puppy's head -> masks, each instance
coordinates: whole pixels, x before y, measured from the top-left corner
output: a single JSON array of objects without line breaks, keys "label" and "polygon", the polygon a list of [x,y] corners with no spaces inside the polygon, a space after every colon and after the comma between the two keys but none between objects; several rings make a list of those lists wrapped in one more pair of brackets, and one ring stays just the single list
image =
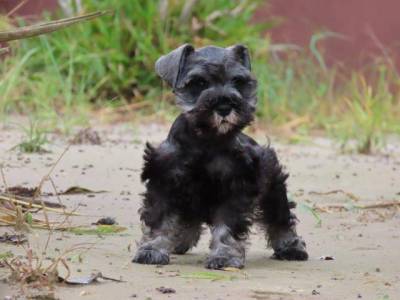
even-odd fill
[{"label": "puppy's head", "polygon": [[224,48],[209,46],[195,50],[191,45],[186,44],[159,58],[156,64],[156,73],[172,87],[177,97],[177,101],[184,111],[185,115],[190,122],[200,130],[222,135],[239,131],[252,121],[257,100],[256,95],[257,82],[251,72],[250,58],[246,47],[241,45]]}]

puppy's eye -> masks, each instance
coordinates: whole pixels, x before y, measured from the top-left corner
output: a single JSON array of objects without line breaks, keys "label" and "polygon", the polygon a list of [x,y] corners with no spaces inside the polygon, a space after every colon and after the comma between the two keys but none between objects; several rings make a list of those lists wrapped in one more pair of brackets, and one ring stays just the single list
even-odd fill
[{"label": "puppy's eye", "polygon": [[194,93],[199,93],[208,87],[209,85],[208,81],[203,78],[197,77],[195,78],[193,78],[185,85],[190,88],[190,90]]},{"label": "puppy's eye", "polygon": [[201,78],[194,78],[190,80],[188,84],[192,86],[198,86],[196,87],[206,88],[208,86],[208,82],[205,79]]},{"label": "puppy's eye", "polygon": [[249,80],[247,78],[241,77],[235,77],[232,79],[232,83],[236,88],[240,89],[245,87],[249,84]]}]

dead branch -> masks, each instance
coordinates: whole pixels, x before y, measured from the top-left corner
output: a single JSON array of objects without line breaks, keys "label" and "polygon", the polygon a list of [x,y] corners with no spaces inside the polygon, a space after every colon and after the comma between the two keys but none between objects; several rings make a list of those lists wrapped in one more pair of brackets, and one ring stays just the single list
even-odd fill
[{"label": "dead branch", "polygon": [[[400,201],[390,201],[386,202],[383,202],[371,204],[361,204],[353,206],[351,206],[351,208],[360,209],[374,209],[385,208],[400,207]],[[328,205],[322,206],[314,205],[313,208],[314,209],[320,212],[329,212],[333,210],[337,210],[341,211],[344,210],[349,210],[349,207],[345,204],[330,204],[332,205]]]},{"label": "dead branch", "polygon": [[337,189],[339,190],[335,190],[324,192],[310,191],[309,194],[312,195],[326,195],[337,194],[341,193],[345,195],[351,199],[351,200],[355,201],[359,201],[359,197],[358,197],[353,194],[349,192],[347,192],[341,189]]},{"label": "dead branch", "polygon": [[196,5],[197,5],[198,1],[199,0],[188,0],[190,1],[185,1],[185,4],[182,10],[179,20],[180,24],[186,24],[189,20],[192,15],[193,10]]},{"label": "dead branch", "polygon": [[75,17],[67,18],[59,20],[53,21],[21,27],[13,30],[4,31],[0,31],[0,42],[6,42],[14,40],[23,39],[32,37],[53,32],[70,26],[75,24],[93,19],[104,15],[109,14],[109,11],[102,11]]}]

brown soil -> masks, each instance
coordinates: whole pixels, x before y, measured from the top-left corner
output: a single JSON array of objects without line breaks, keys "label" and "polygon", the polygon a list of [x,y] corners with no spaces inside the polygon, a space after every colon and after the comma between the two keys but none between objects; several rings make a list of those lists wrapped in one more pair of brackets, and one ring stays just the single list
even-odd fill
[{"label": "brown soil", "polygon": [[[273,142],[282,160],[290,172],[289,189],[293,198],[298,202],[297,214],[301,221],[298,230],[307,242],[310,258],[308,262],[290,262],[271,260],[271,249],[266,249],[264,238],[256,227],[251,235],[251,245],[248,250],[246,268],[239,272],[214,271],[223,277],[219,280],[192,278],[204,271],[203,262],[207,254],[209,237],[208,232],[203,236],[198,247],[185,256],[173,256],[171,265],[162,267],[139,265],[130,263],[140,236],[140,224],[137,212],[140,205],[140,194],[144,189],[139,179],[142,162],[142,152],[145,141],[160,142],[166,135],[167,128],[154,125],[138,128],[128,125],[111,127],[95,127],[102,139],[102,145],[72,145],[52,175],[59,191],[64,191],[73,186],[84,187],[94,191],[104,190],[108,193],[67,195],[61,196],[64,204],[71,210],[80,205],[78,211],[86,216],[74,217],[73,224],[92,224],[102,217],[114,217],[120,226],[126,226],[128,230],[119,234],[102,237],[61,232],[54,233],[46,256],[50,258],[58,256],[62,251],[80,243],[92,242],[96,245],[79,256],[71,254],[69,264],[73,276],[79,276],[101,271],[104,276],[124,279],[124,283],[107,281],[93,285],[83,286],[58,286],[55,294],[62,299],[114,299],[270,299],[400,299],[400,267],[399,263],[400,235],[400,215],[397,207],[370,209],[330,210],[318,213],[321,223],[304,207],[316,204],[320,207],[341,204],[346,208],[389,201],[400,201],[400,148],[398,142],[392,143],[387,154],[371,156],[339,154],[330,141],[316,138],[308,145],[290,145]],[[4,128],[0,133],[0,157],[9,186],[35,187],[67,146],[64,138],[54,137],[50,147],[51,153],[39,154],[24,154],[8,150],[20,141],[20,134],[11,128]],[[36,230],[29,236],[32,246],[40,252],[47,238],[47,231]],[[0,282],[0,299],[18,292],[17,287]],[[21,248],[11,244],[0,244],[0,253],[11,251],[16,255],[25,253]],[[41,192],[53,193],[52,185],[48,182]],[[3,267],[0,271],[0,278],[8,277],[8,270]],[[11,230],[6,227],[0,227],[0,235]],[[54,196],[47,196],[47,200],[56,200]],[[324,255],[335,259],[321,259]],[[345,192],[329,192],[340,190]]]}]

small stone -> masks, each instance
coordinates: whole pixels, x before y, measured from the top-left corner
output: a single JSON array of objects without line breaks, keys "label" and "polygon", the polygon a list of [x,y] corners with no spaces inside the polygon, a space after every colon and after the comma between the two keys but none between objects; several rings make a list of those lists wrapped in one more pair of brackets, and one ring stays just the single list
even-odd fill
[{"label": "small stone", "polygon": [[316,290],[312,290],[312,295],[319,295],[321,294],[317,291]]}]

